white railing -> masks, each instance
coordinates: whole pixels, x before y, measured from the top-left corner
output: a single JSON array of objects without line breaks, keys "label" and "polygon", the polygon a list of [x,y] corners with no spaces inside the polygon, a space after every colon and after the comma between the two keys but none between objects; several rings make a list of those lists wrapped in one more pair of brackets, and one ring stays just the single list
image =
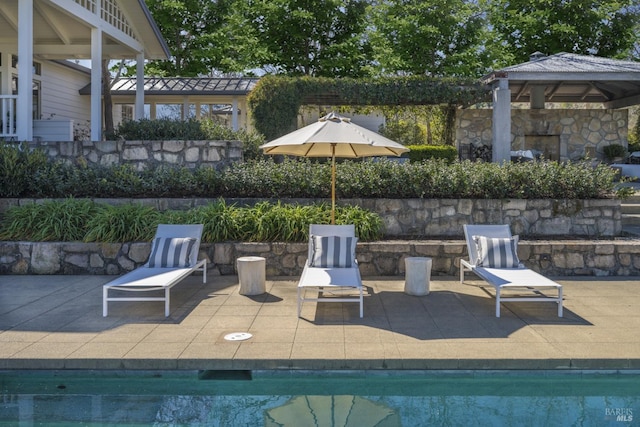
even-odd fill
[{"label": "white railing", "polygon": [[15,109],[16,109],[17,95],[0,95],[0,140],[5,139],[17,138],[17,129]]},{"label": "white railing", "polygon": [[132,38],[137,39],[134,32],[125,15],[120,8],[117,1],[113,0],[75,0],[75,2],[92,13],[97,14],[99,6],[100,18]]}]

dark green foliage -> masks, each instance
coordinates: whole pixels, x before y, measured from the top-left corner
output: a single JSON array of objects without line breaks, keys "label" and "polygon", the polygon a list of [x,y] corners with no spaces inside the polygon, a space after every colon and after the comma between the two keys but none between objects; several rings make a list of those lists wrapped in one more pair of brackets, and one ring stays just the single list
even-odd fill
[{"label": "dark green foliage", "polygon": [[[185,211],[158,211],[154,208],[137,204],[111,205],[76,199],[66,199],[62,201],[48,201],[42,204],[30,204],[9,209],[0,223],[0,240],[112,242],[150,241],[153,237],[158,224],[204,224],[202,242],[252,241],[261,242],[279,241],[286,242],[303,242],[308,240],[309,224],[329,223],[330,207],[326,204],[304,205],[261,202],[252,207],[237,207],[222,200]],[[377,214],[355,207],[339,207],[336,212],[336,224],[354,224],[361,241],[380,239],[383,232],[383,222]]]},{"label": "dark green foliage", "polygon": [[627,148],[620,144],[611,144],[603,147],[603,152],[608,160],[614,160],[615,158],[627,156]]},{"label": "dark green foliage", "polygon": [[62,201],[46,201],[40,204],[35,204],[13,207],[6,211],[0,223],[0,240],[49,241],[79,241],[83,239],[87,230],[87,224],[100,211],[100,207],[90,200],[69,198]]},{"label": "dark green foliage", "polygon": [[159,212],[152,207],[144,206],[137,204],[125,204],[123,205],[102,205],[98,213],[91,218],[87,224],[87,232],[83,239],[88,242],[115,242],[138,241],[150,241],[153,237],[157,226],[161,221],[161,216]]},{"label": "dark green foliage", "polygon": [[309,77],[295,78],[279,76],[267,76],[261,78],[248,97],[248,104],[251,109],[255,128],[269,140],[276,138],[295,129],[296,119],[300,106],[306,104],[327,104],[327,93],[331,96],[330,104],[337,105],[435,105],[441,104],[460,105],[471,105],[488,99],[490,92],[486,86],[469,79],[451,79],[420,76],[385,78],[338,79],[330,78],[313,78]]},{"label": "dark green foliage", "polygon": [[442,145],[412,145],[406,147],[410,149],[410,151],[404,155],[409,158],[411,162],[415,162],[430,159],[443,159],[452,162],[458,158],[458,153],[455,147]]},{"label": "dark green foliage", "polygon": [[16,197],[23,193],[29,186],[29,180],[38,171],[46,166],[47,162],[47,157],[41,150],[30,151],[25,144],[13,144],[0,142],[0,197]]},{"label": "dark green foliage", "polygon": [[293,198],[307,198],[326,197],[330,191],[329,185],[331,173],[330,166],[327,162],[321,163],[317,160],[299,159],[286,159],[280,163],[275,163],[272,158],[261,161],[236,163],[224,173],[220,196],[229,197]]},{"label": "dark green foliage", "polygon": [[[41,152],[23,152],[14,147],[1,146],[0,151],[0,164],[3,168],[0,178],[5,186],[0,188],[0,196],[52,198],[69,197],[113,197],[136,198],[170,197],[243,198],[281,199],[286,198],[329,198],[331,187],[331,168],[328,159],[286,158],[277,162],[272,158],[236,163],[224,171],[203,167],[194,170],[175,166],[162,166],[139,171],[128,165],[105,167],[72,166],[58,162],[45,162]],[[336,170],[336,192],[338,198],[598,198],[610,197],[615,194],[615,172],[604,164],[595,169],[588,163],[535,162],[498,164],[492,163],[451,161],[455,151],[450,147],[420,146],[409,152],[421,157],[424,149],[431,159],[401,164],[394,161],[347,160],[339,159]]]}]

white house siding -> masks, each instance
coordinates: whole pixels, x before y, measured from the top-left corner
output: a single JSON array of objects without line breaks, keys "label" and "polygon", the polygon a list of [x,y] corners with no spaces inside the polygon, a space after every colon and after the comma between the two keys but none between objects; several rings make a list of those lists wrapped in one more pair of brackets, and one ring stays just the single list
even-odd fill
[{"label": "white house siding", "polygon": [[90,117],[90,98],[79,94],[80,89],[90,83],[90,75],[84,72],[67,67],[54,62],[42,61],[41,106],[41,118],[44,120],[62,120],[66,119],[73,120],[75,127],[81,126],[88,129]]}]

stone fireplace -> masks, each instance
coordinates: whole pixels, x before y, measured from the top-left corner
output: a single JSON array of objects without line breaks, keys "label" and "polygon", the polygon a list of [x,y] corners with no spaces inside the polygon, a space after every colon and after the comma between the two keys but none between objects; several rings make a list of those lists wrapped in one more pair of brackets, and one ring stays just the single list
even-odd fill
[{"label": "stone fireplace", "polygon": [[[511,150],[536,150],[542,153],[545,159],[561,161],[576,160],[586,157],[604,159],[603,147],[612,144],[628,145],[628,110],[592,109],[513,109],[511,119]],[[471,147],[492,146],[492,109],[465,109],[458,111],[456,119],[456,141],[460,153],[472,153]]]},{"label": "stone fireplace", "polygon": [[531,150],[535,154],[540,154],[545,159],[559,161],[560,159],[560,135],[524,135],[524,150]]}]

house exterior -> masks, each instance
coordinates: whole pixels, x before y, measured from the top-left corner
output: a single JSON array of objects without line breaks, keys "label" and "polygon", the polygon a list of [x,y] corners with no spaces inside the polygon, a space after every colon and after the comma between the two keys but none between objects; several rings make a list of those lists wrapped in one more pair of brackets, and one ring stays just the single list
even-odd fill
[{"label": "house exterior", "polygon": [[[0,13],[0,140],[33,141],[34,137],[45,138],[68,135],[70,129],[87,120],[89,139],[98,141],[102,139],[101,66],[103,60],[127,59],[136,61],[136,73],[139,78],[135,96],[136,118],[142,118],[144,102],[143,76],[145,59],[169,59],[169,50],[143,0],[2,0]],[[84,69],[61,61],[71,59],[91,60],[91,69]],[[78,91],[89,83],[91,90],[91,97],[81,97]]]},{"label": "house exterior", "polygon": [[[34,88],[33,107],[34,111],[33,120],[33,140],[73,141],[75,139],[90,138],[90,98],[81,96],[78,91],[82,86],[90,84],[92,70],[69,61],[51,60],[53,61],[35,61],[39,74],[33,76]],[[17,70],[12,70],[13,74],[17,76]]]}]

